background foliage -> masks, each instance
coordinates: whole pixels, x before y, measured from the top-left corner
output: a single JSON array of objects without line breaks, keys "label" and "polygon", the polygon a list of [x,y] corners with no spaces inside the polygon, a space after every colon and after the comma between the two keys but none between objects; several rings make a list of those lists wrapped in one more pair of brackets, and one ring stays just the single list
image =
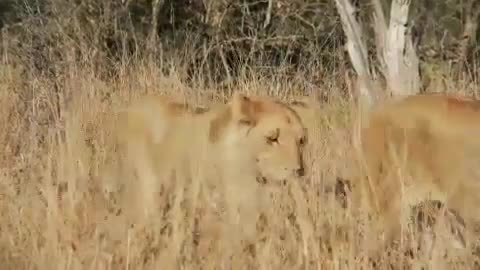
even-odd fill
[{"label": "background foliage", "polygon": [[[111,1],[83,0],[68,1],[62,0],[4,0],[0,5],[0,26],[3,30],[3,50],[20,51],[22,63],[30,69],[53,76],[60,76],[61,70],[52,70],[53,63],[65,63],[80,59],[86,63],[94,62],[98,72],[113,77],[117,68],[145,55],[152,57],[159,63],[180,61],[185,69],[185,80],[201,76],[207,78],[207,84],[232,83],[238,76],[248,74],[281,75],[294,79],[299,73],[315,86],[321,86],[323,76],[343,76],[349,67],[343,46],[344,37],[334,1],[328,0],[272,0],[270,10],[268,0],[133,0]],[[474,0],[448,0],[444,1],[426,0],[413,2],[410,14],[411,24],[417,49],[422,61],[422,74],[434,70],[451,68],[452,64],[460,62],[455,68],[459,70],[475,70],[479,60],[479,33],[475,38],[476,42],[471,42],[468,48],[467,66],[458,54],[458,45],[463,36],[467,12],[478,21],[480,9]],[[372,14],[370,1],[355,1],[358,8],[358,14],[370,32],[369,39],[373,36],[371,26]],[[382,0],[387,15],[390,0]],[[368,40],[368,44],[374,44],[372,40]]]}]

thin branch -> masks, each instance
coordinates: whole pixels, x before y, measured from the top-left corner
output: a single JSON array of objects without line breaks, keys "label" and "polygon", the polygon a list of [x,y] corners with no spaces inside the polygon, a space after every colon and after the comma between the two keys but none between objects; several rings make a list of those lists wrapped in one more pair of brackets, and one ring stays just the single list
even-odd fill
[{"label": "thin branch", "polygon": [[472,44],[476,39],[476,33],[479,25],[478,21],[480,14],[480,4],[478,4],[477,0],[470,0],[465,9],[465,20],[463,28],[464,28],[462,39],[458,48],[457,54],[461,61],[465,61],[467,58],[469,49]]},{"label": "thin branch", "polygon": [[223,46],[220,46],[219,49],[219,54],[227,76],[227,83],[231,83],[233,81],[232,78],[231,74],[230,69],[223,51]]},{"label": "thin branch", "polygon": [[374,12],[373,16],[374,22],[374,26],[376,45],[377,58],[380,63],[382,70],[386,70],[386,66],[385,59],[383,53],[385,49],[385,36],[387,32],[387,27],[386,20],[384,14],[383,9],[379,0],[371,0],[374,7]]},{"label": "thin branch", "polygon": [[270,24],[272,11],[273,4],[273,0],[268,0],[268,5],[265,19],[263,27],[265,28]]},{"label": "thin branch", "polygon": [[154,0],[152,4],[152,20],[149,44],[150,48],[154,48],[156,45],[157,38],[158,24],[158,16],[160,11],[160,7],[163,6],[163,0]]}]

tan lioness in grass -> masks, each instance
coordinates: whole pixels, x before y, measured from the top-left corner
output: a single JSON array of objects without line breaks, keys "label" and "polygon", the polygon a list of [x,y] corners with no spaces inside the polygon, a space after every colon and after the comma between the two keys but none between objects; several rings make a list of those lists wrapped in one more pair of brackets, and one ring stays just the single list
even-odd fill
[{"label": "tan lioness in grass", "polygon": [[174,170],[177,177],[181,173],[184,177],[197,178],[196,173],[206,175],[208,170],[214,169],[218,172],[223,186],[229,190],[227,196],[229,202],[253,203],[252,187],[257,184],[255,180],[260,177],[273,181],[304,176],[303,148],[306,141],[306,128],[296,112],[287,105],[266,97],[250,97],[236,92],[227,104],[220,104],[207,109],[196,109],[184,102],[179,102],[167,97],[157,96],[150,96],[139,99],[128,107],[118,119],[118,133],[120,145],[124,146],[127,163],[138,173],[140,192],[145,205],[152,204],[154,195],[159,189],[158,176]]},{"label": "tan lioness in grass", "polygon": [[393,101],[388,101],[369,113],[361,133],[361,149],[363,153],[364,168],[368,177],[363,180],[363,196],[378,214],[378,220],[383,226],[387,243],[399,236],[401,228],[401,218],[407,218],[409,207],[402,210],[402,206],[411,206],[427,199],[442,201],[448,208],[456,211],[465,221],[467,229],[472,229],[473,224],[480,219],[480,102],[441,94],[427,94],[411,96]]}]

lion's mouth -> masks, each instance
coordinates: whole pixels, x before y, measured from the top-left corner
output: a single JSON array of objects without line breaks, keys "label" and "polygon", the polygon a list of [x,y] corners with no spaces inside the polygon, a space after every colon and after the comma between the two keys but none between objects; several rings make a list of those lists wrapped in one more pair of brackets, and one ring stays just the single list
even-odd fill
[{"label": "lion's mouth", "polygon": [[257,183],[264,185],[268,183],[268,179],[265,177],[261,175],[257,175],[256,179]]},{"label": "lion's mouth", "polygon": [[269,180],[268,178],[260,174],[258,174],[256,178],[257,183],[258,183],[261,185],[269,185],[273,184],[281,186],[286,186],[287,182],[287,179],[285,179],[278,181],[279,180],[275,181]]}]

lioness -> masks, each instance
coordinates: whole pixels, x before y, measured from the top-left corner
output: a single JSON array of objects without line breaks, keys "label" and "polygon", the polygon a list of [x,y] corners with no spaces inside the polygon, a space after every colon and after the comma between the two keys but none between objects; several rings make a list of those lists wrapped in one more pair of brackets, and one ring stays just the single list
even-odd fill
[{"label": "lioness", "polygon": [[368,199],[369,203],[378,214],[379,222],[384,228],[386,244],[398,237],[401,229],[401,219],[408,215],[410,206],[427,199],[443,201],[447,207],[456,211],[465,221],[467,228],[472,229],[473,223],[478,222],[480,217],[480,108],[480,102],[441,94],[426,94],[407,97],[399,100],[387,102],[369,114],[366,123],[361,132],[361,146],[363,163],[367,177],[362,181],[363,197]]},{"label": "lioness", "polygon": [[144,97],[130,105],[118,120],[118,132],[120,145],[124,146],[127,163],[134,168],[139,177],[140,192],[146,208],[152,204],[156,193],[159,189],[158,176],[173,171],[175,175],[182,174],[186,177],[195,178],[197,173],[215,170],[223,181],[222,185],[228,190],[228,202],[251,204],[253,193],[246,189],[256,184],[256,178],[260,177],[273,181],[282,180],[292,177],[302,177],[305,172],[303,158],[303,148],[306,142],[306,129],[299,116],[292,108],[285,104],[265,97],[249,97],[237,92],[227,104],[221,104],[208,109],[195,109],[186,103],[178,102],[165,97],[155,96]]}]

